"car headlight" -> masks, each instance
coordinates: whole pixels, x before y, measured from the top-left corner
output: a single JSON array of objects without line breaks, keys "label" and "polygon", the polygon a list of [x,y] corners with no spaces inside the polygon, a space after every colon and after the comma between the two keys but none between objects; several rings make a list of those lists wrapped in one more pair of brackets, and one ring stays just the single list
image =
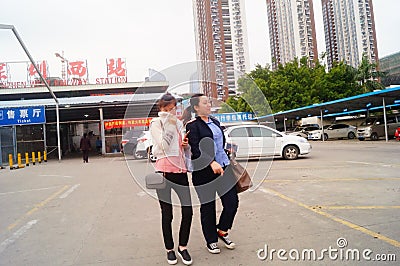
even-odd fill
[{"label": "car headlight", "polygon": [[303,143],[307,143],[308,142],[307,139],[301,137],[299,141],[299,142]]}]

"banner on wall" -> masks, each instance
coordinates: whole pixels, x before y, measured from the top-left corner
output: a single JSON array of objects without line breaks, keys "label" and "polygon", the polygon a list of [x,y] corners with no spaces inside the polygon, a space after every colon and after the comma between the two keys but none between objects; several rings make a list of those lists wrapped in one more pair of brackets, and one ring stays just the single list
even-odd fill
[{"label": "banner on wall", "polygon": [[37,124],[41,124],[46,123],[45,110],[44,106],[39,106],[35,107],[31,107],[11,108],[0,108],[0,126],[22,125]]},{"label": "banner on wall", "polygon": [[115,128],[122,128],[140,126],[149,126],[152,119],[153,118],[135,118],[131,119],[123,119],[109,120],[104,122],[105,129],[107,130]]}]

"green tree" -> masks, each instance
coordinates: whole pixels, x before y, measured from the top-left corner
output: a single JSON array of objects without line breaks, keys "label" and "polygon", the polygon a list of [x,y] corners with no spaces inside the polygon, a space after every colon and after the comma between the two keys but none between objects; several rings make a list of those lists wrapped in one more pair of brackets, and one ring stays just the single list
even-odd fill
[{"label": "green tree", "polygon": [[[296,59],[283,65],[279,65],[275,71],[271,71],[269,65],[262,67],[259,65],[245,77],[238,80],[238,88],[239,96],[230,97],[226,102],[227,106],[221,109],[222,112],[233,109],[236,111],[251,111],[272,113],[288,110],[305,106],[334,100],[359,94],[363,92],[362,88],[356,80],[357,70],[341,62],[335,63],[330,71],[326,72],[326,66],[316,61],[313,66],[309,66],[308,59],[305,57],[300,59]],[[269,105],[272,109],[264,108]],[[252,103],[250,107],[248,103]]]},{"label": "green tree", "polygon": [[375,63],[371,63],[368,59],[367,55],[363,54],[362,60],[357,70],[356,80],[358,81],[361,86],[363,90],[363,92],[370,92],[377,89],[383,89],[385,88],[383,84],[378,81],[381,78],[385,76],[385,73],[377,70],[377,64]]}]

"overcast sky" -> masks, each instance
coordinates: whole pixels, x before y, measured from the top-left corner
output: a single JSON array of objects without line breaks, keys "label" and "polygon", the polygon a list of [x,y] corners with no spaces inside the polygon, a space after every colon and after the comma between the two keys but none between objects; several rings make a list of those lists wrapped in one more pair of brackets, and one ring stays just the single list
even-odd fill
[{"label": "overcast sky", "polygon": [[[90,81],[94,82],[95,78],[106,77],[106,58],[126,57],[128,73],[128,81],[143,81],[148,74],[148,68],[162,70],[178,64],[196,60],[195,51],[192,0],[110,0],[0,0],[0,24],[14,25],[36,61],[43,60],[48,61],[51,76],[61,76],[61,62],[54,54],[63,51],[67,60],[87,59]],[[256,64],[264,65],[271,62],[265,0],[246,0],[245,4],[249,44],[250,64],[252,70]],[[385,56],[400,51],[399,16],[400,0],[373,0],[374,5],[379,57]],[[0,30],[0,62],[23,61],[28,60],[10,30]],[[321,0],[314,0],[318,45],[318,53],[325,51],[321,5]],[[25,64],[11,64],[12,81],[26,81]]]}]

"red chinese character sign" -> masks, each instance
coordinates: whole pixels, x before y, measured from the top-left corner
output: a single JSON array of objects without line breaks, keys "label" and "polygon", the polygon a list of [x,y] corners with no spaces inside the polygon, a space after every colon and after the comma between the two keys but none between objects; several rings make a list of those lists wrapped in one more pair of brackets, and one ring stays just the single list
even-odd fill
[{"label": "red chinese character sign", "polygon": [[9,72],[9,71],[7,63],[0,63],[0,83],[5,84],[8,82]]},{"label": "red chinese character sign", "polygon": [[87,84],[88,82],[88,74],[87,61],[85,60],[78,60],[76,61],[69,61],[68,64],[68,78],[72,80],[72,81],[76,81],[80,84],[72,84],[74,85]]},{"label": "red chinese character sign", "polygon": [[112,58],[106,60],[107,66],[107,79],[100,82],[101,83],[123,83],[127,82],[127,77],[126,60],[123,58]]},{"label": "red chinese character sign", "polygon": [[[28,82],[31,83],[41,83],[39,74],[37,72],[33,64],[32,63],[28,63],[27,72],[28,78]],[[45,80],[48,76],[48,66],[47,61],[44,60],[40,62],[36,62],[36,65]]]}]

